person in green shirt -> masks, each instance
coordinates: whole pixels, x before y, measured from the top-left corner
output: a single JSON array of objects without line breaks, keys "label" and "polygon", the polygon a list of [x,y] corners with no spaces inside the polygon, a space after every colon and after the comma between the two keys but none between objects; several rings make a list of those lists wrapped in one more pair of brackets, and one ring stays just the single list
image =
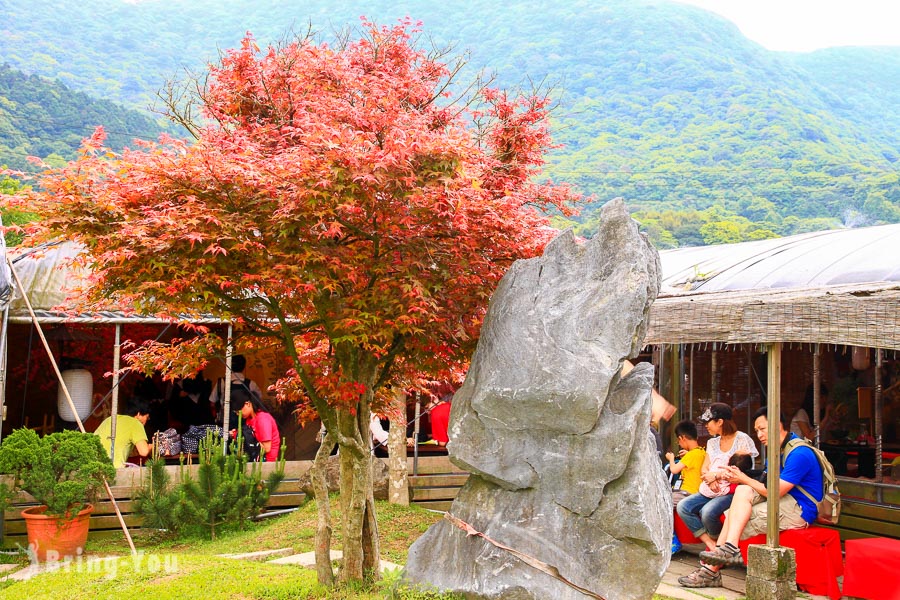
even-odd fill
[{"label": "person in green shirt", "polygon": [[[112,455],[113,464],[117,468],[124,467],[134,449],[142,457],[149,456],[153,444],[148,443],[145,426],[149,418],[149,405],[146,400],[135,398],[130,401],[125,415],[118,415],[116,429],[115,449]],[[105,419],[94,432],[100,439],[105,448],[111,448],[111,438],[112,416]]]}]

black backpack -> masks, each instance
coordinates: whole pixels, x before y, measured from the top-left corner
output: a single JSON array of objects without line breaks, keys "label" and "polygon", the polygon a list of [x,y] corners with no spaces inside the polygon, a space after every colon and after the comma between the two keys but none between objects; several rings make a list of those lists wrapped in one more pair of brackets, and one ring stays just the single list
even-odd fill
[{"label": "black backpack", "polygon": [[[242,449],[243,454],[247,457],[248,462],[256,462],[260,460],[261,450],[261,445],[257,438],[253,429],[250,425],[245,422],[238,416],[238,421],[241,427]],[[238,440],[233,440],[235,446]]]}]

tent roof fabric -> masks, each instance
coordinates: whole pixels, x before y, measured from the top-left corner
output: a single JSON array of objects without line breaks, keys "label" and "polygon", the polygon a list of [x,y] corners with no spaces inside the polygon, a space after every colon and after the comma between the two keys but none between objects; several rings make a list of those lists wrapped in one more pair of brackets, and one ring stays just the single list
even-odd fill
[{"label": "tent roof fabric", "polygon": [[[9,249],[15,271],[39,321],[43,323],[73,323],[118,324],[133,323],[164,324],[174,321],[169,316],[143,315],[118,310],[112,305],[108,310],[77,314],[73,313],[74,306],[72,295],[87,284],[89,279],[88,268],[72,262],[82,251],[80,246],[69,242],[62,242],[34,249],[18,248]],[[17,288],[9,305],[9,322],[14,323],[31,323],[31,318],[21,292]],[[220,324],[226,321],[209,316],[201,317],[184,316],[181,320],[197,324]]]},{"label": "tent roof fabric", "polygon": [[707,292],[820,287],[861,283],[900,282],[900,224],[865,228],[822,231],[781,238],[734,244],[686,248],[661,252],[664,294],[687,290]]},{"label": "tent roof fabric", "polygon": [[[900,224],[867,228],[825,231],[762,241],[662,251],[660,255],[663,269],[663,286],[659,297],[652,307],[646,344],[702,343],[706,342],[743,343],[792,342],[838,344],[900,349]],[[67,260],[79,249],[71,244],[62,244],[28,257],[18,255],[13,263],[40,319],[45,322],[171,322],[168,318],[108,312],[77,316],[53,311],[67,302],[67,288],[86,279],[86,273],[73,271]],[[9,319],[14,323],[30,320],[20,297],[12,302]],[[219,319],[205,318],[202,323],[219,323]]]},{"label": "tent roof fabric", "polygon": [[85,283],[89,272],[85,269],[76,267],[71,261],[82,251],[78,245],[71,243],[61,243],[33,249],[19,248],[9,249],[17,277],[21,283],[22,289],[17,289],[10,305],[11,314],[25,313],[27,308],[22,295],[24,290],[34,310],[48,310],[64,305],[73,289]]},{"label": "tent roof fabric", "polygon": [[663,269],[663,288],[651,311],[647,344],[716,342],[735,343],[793,342],[837,344],[900,349],[900,224],[876,227],[818,232],[763,241],[672,250],[660,252]]}]

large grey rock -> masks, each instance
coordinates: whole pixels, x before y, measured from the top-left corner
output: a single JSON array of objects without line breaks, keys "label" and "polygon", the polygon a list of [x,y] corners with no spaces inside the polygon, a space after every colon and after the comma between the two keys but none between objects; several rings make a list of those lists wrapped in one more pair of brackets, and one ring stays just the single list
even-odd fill
[{"label": "large grey rock", "polygon": [[[411,547],[404,577],[410,582],[463,593],[470,598],[576,599],[600,596],[606,599],[651,597],[668,565],[672,530],[671,498],[649,432],[653,372],[651,365],[638,365],[625,379],[618,376],[623,361],[639,352],[646,329],[646,317],[659,289],[659,258],[618,200],[603,207],[599,232],[590,242],[578,243],[569,231],[558,236],[539,258],[516,262],[500,283],[492,299],[466,381],[453,400],[448,448],[453,462],[473,474],[451,507],[450,514],[513,552],[476,536],[471,536],[446,519],[433,527]],[[533,559],[556,569],[561,577],[552,576],[535,567]]]}]

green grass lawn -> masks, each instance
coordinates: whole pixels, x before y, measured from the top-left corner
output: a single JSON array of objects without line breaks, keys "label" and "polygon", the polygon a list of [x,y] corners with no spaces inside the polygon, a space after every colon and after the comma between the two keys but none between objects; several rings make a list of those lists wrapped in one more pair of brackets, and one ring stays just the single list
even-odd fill
[{"label": "green grass lawn", "polygon": [[[124,536],[89,542],[84,556],[53,572],[44,573],[24,582],[0,581],[0,600],[43,599],[62,600],[66,599],[117,600],[124,598],[155,600],[267,600],[312,598],[358,600],[393,598],[409,600],[428,600],[449,599],[453,596],[417,591],[391,589],[397,574],[389,574],[384,581],[371,586],[354,589],[329,590],[317,585],[315,571],[291,565],[279,565],[223,558],[215,555],[290,548],[296,553],[312,551],[316,520],[315,502],[310,502],[293,513],[246,525],[245,530],[223,531],[214,542],[206,539],[170,540],[146,531],[135,532],[135,543],[140,554],[136,557],[131,556]],[[404,565],[409,545],[443,515],[416,507],[404,507],[378,502],[377,509],[382,556],[386,560]],[[336,532],[333,548],[340,549],[340,534]],[[334,512],[334,527],[339,526],[338,514]]]},{"label": "green grass lawn", "polygon": [[[151,532],[139,530],[132,533],[139,555],[132,558],[124,535],[106,539],[89,541],[84,556],[53,572],[45,573],[24,582],[0,582],[0,600],[29,598],[66,599],[93,599],[150,598],[154,600],[277,599],[327,598],[361,600],[390,597],[386,589],[393,578],[365,589],[329,590],[317,585],[315,571],[291,565],[278,565],[222,558],[214,555],[291,548],[294,553],[312,552],[316,525],[316,503],[310,502],[293,513],[245,525],[243,530],[222,531],[215,541],[199,538],[172,540]],[[405,563],[408,548],[429,526],[440,519],[442,515],[413,506],[405,508],[379,501],[377,507],[382,559],[401,564]],[[440,598],[432,594],[396,592],[397,598]],[[340,533],[336,532],[332,547],[341,549]],[[333,511],[334,527],[339,526],[339,514]],[[27,564],[26,557],[20,556],[19,563]]]}]

